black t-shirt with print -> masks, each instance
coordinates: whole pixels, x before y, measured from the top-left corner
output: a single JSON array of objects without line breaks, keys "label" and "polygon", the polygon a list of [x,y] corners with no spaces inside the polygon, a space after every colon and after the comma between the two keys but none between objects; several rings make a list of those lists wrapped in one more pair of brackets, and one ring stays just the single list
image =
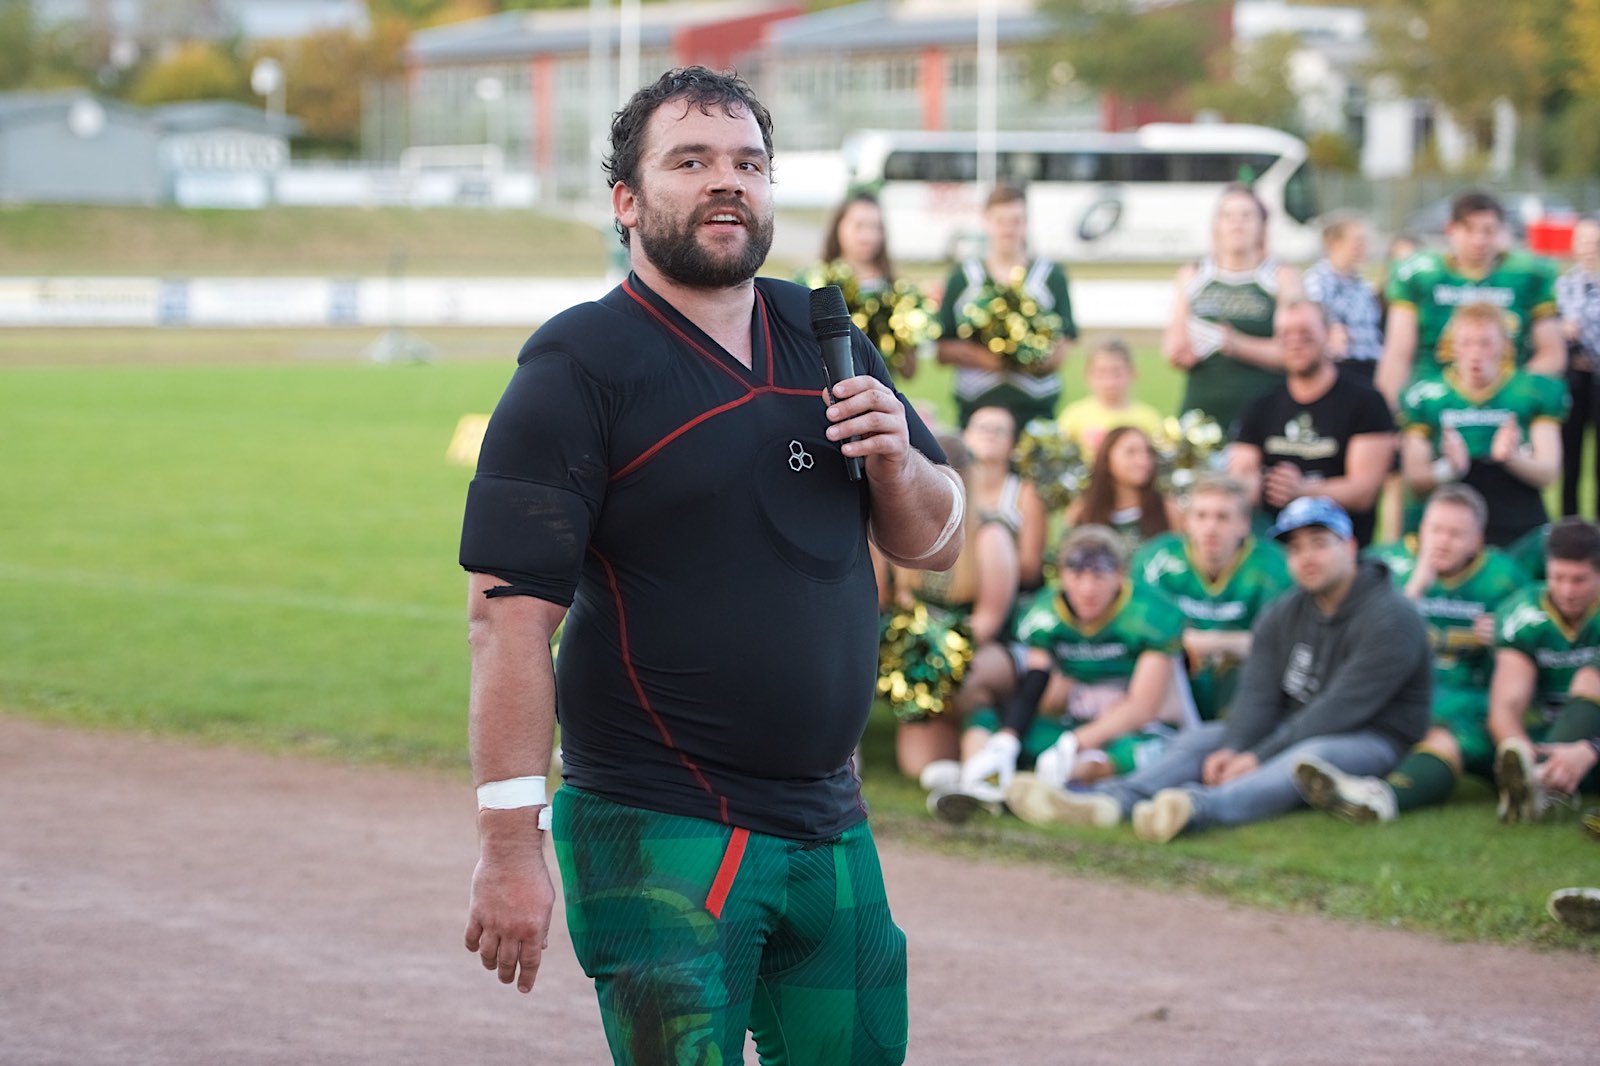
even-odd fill
[{"label": "black t-shirt with print", "polygon": [[[1308,477],[1328,479],[1345,475],[1348,444],[1353,436],[1370,433],[1392,433],[1396,427],[1384,397],[1368,384],[1341,374],[1327,392],[1309,404],[1301,404],[1290,395],[1287,385],[1278,385],[1248,405],[1241,416],[1236,440],[1260,448],[1262,474],[1282,461],[1298,466]],[[1363,547],[1371,541],[1375,522],[1375,511],[1350,512],[1357,539]],[[1278,509],[1262,501],[1258,507],[1266,520],[1275,521]]]}]

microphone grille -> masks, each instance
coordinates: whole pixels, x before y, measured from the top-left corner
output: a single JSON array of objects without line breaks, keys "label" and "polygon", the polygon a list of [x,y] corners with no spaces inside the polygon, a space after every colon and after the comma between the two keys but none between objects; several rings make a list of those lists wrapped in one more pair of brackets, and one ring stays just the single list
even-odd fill
[{"label": "microphone grille", "polygon": [[810,291],[809,305],[811,325],[815,335],[822,336],[825,329],[831,334],[842,328],[848,332],[849,316],[842,292],[837,285],[827,285]]}]

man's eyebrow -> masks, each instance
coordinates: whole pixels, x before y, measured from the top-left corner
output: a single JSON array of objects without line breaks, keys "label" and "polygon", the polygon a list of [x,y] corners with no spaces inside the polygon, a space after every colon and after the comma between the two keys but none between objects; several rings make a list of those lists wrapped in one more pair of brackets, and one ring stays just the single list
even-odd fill
[{"label": "man's eyebrow", "polygon": [[[703,143],[686,143],[671,146],[662,152],[662,159],[680,158],[685,156],[714,154],[717,150],[711,145]],[[764,160],[768,159],[768,154],[764,147],[748,145],[733,150],[732,154],[741,159],[754,157]]]}]

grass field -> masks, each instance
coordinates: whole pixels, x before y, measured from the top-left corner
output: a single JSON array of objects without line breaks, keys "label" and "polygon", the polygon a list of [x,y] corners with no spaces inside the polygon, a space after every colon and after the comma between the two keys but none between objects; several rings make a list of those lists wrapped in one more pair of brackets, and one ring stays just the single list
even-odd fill
[{"label": "grass field", "polygon": [[[444,460],[457,417],[490,410],[506,379],[519,336],[484,330],[429,335],[447,358],[430,365],[378,366],[356,361],[368,333],[62,332],[47,334],[0,332],[0,453],[6,457],[0,547],[0,708],[74,725],[158,732],[332,757],[463,768],[466,677],[463,578],[454,563],[463,492],[471,473]],[[883,833],[948,847],[1027,856],[1076,871],[1203,890],[1257,905],[1310,909],[1465,938],[1597,949],[1543,917],[1542,899],[1554,886],[1600,882],[1600,850],[1569,822],[1512,831],[1496,826],[1487,790],[1475,785],[1454,804],[1381,829],[1357,830],[1311,813],[1153,848],[1136,843],[1129,832],[1035,831],[1011,822],[956,833],[927,819],[917,790],[892,774],[892,721],[879,714],[864,745],[868,790]],[[1176,382],[1153,367],[1145,350],[1146,396],[1160,404],[1175,399]],[[944,405],[949,378],[935,367],[914,382],[913,395]],[[450,358],[499,350],[499,359]]]},{"label": "grass field", "polygon": [[[612,232],[570,210],[557,217],[524,210],[270,208],[254,211],[40,205],[0,207],[0,276],[127,276],[246,275],[381,276],[397,268],[412,276],[580,276],[604,274],[616,246]],[[825,214],[814,211],[785,211],[779,217],[777,242],[764,272],[790,277],[819,255]],[[1074,266],[1074,277],[1171,278],[1175,269],[1172,263],[1110,263]],[[937,263],[902,263],[902,271],[921,283],[943,282],[947,267]]]}]

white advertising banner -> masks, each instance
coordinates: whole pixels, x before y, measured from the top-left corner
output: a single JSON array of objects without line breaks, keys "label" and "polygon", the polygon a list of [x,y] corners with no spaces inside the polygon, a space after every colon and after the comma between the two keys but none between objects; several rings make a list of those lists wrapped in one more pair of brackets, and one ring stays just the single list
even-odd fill
[{"label": "white advertising banner", "polygon": [[159,324],[162,283],[154,278],[0,278],[0,326],[154,326]]},{"label": "white advertising banner", "polygon": [[[609,278],[314,278],[0,278],[0,327],[75,326],[192,326],[205,328],[443,326],[514,326],[531,328],[572,305],[599,298],[616,283]],[[1171,281],[1095,279],[1071,282],[1072,310],[1080,329],[1159,329],[1165,325],[1171,302]]]}]

